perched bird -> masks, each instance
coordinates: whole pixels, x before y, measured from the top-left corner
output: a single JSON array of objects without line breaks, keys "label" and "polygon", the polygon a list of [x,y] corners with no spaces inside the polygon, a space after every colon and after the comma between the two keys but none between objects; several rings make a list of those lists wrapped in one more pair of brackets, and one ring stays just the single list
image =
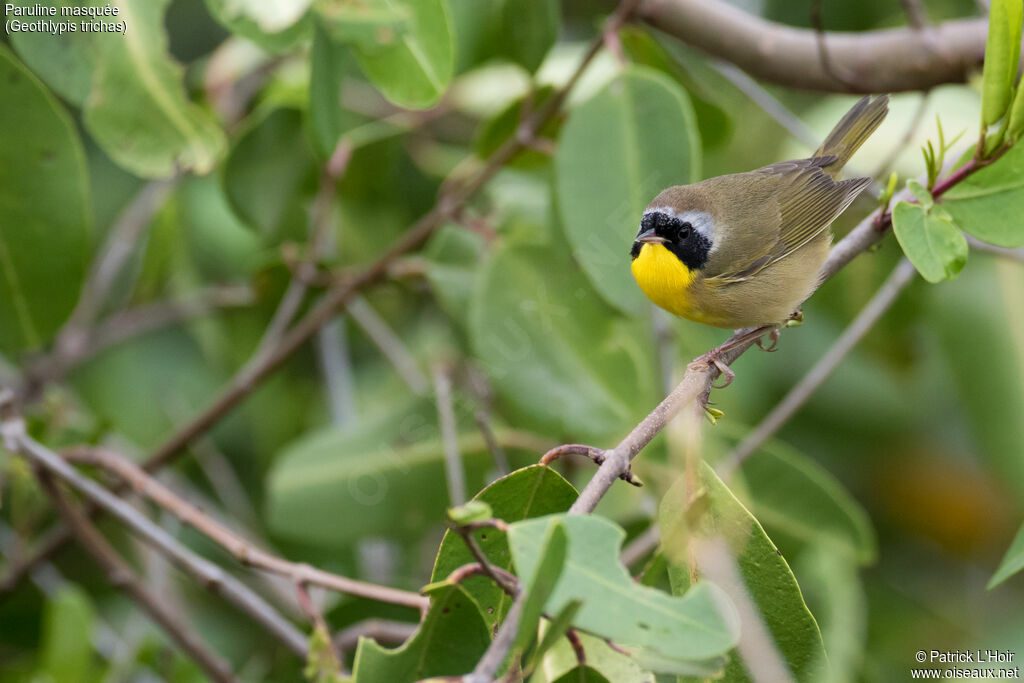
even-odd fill
[{"label": "perched bird", "polygon": [[689,185],[671,187],[658,194],[645,210],[631,251],[633,276],[646,295],[658,306],[690,320],[724,328],[736,328],[775,325],[785,323],[820,284],[820,270],[828,254],[831,238],[829,226],[870,183],[871,178],[836,179],[845,164],[888,114],[888,95],[874,98],[864,97],[845,115],[811,158],[773,164],[753,171],[720,176]]}]

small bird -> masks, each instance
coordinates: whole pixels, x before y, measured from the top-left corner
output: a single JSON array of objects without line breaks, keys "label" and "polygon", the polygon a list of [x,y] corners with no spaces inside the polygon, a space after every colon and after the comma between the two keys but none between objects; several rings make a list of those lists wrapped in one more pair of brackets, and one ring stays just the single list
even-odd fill
[{"label": "small bird", "polygon": [[[840,121],[812,157],[773,164],[748,172],[720,176],[689,185],[671,187],[658,194],[645,210],[631,251],[633,276],[649,299],[671,313],[702,323],[723,328],[777,326],[786,322],[821,283],[820,270],[826,259],[831,241],[829,226],[871,182],[871,178],[838,179],[839,172],[854,153],[877,128],[888,113],[888,95],[860,100]],[[722,367],[710,353],[706,359]]]}]

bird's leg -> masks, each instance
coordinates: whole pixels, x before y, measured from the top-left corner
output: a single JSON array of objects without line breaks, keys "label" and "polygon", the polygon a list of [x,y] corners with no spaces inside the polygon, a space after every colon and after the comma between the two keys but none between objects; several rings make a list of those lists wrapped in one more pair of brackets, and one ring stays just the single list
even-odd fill
[{"label": "bird's leg", "polygon": [[778,343],[779,336],[779,332],[778,328],[773,328],[769,333],[769,337],[771,341],[770,346],[766,347],[763,344],[763,338],[759,337],[755,343],[762,351],[771,352],[775,351]]},{"label": "bird's leg", "polygon": [[[752,342],[759,343],[761,338],[765,335],[773,332],[777,333],[777,328],[773,325],[767,325],[754,328],[742,334],[732,337],[721,345],[694,359],[687,367],[700,366],[710,367],[714,365],[725,380],[720,384],[711,386],[718,389],[726,387],[735,379],[735,373],[729,367],[722,357],[728,351]],[[707,405],[706,399],[703,403]]]}]

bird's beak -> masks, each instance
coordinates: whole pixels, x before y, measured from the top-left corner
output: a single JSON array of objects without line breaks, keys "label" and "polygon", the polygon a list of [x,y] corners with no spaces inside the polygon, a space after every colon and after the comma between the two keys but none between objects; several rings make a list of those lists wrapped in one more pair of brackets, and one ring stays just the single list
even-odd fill
[{"label": "bird's beak", "polygon": [[657,244],[666,242],[666,239],[655,234],[655,229],[648,229],[637,236],[636,242]]}]

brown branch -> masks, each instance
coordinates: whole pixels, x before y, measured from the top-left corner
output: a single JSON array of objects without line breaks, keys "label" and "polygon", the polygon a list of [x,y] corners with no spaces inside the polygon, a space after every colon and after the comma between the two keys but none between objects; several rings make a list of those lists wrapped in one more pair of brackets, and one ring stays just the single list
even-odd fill
[{"label": "brown branch", "polygon": [[759,79],[794,88],[831,92],[883,93],[928,89],[940,84],[965,82],[970,73],[982,63],[987,33],[987,22],[983,19],[963,19],[944,22],[933,27],[885,29],[856,33],[826,32],[821,39],[833,68],[844,75],[843,81],[830,74],[820,58],[819,43],[815,30],[795,28],[756,17],[720,0],[645,0],[637,13],[649,24],[693,46],[736,65]]},{"label": "brown branch", "polygon": [[218,544],[244,565],[286,577],[297,584],[310,584],[348,594],[417,609],[425,608],[428,600],[415,593],[386,587],[356,580],[321,570],[305,564],[291,562],[256,547],[175,494],[132,462],[115,453],[106,450],[89,448],[66,451],[64,456],[69,460],[96,465],[115,474],[131,486],[133,490],[165,509]]},{"label": "brown branch", "polygon": [[801,379],[746,438],[725,458],[719,469],[720,476],[728,476],[786,423],[805,403],[838,366],[842,360],[867,333],[896,300],[899,295],[911,281],[916,271],[911,263],[904,257],[868,303],[819,360]]},{"label": "brown branch", "polygon": [[403,643],[415,634],[418,625],[413,623],[374,618],[369,618],[351,625],[338,632],[334,638],[335,645],[341,652],[349,652],[356,648],[361,637],[370,638],[382,644],[392,644],[397,645]]},{"label": "brown branch", "polygon": [[204,587],[228,600],[299,656],[305,656],[307,644],[305,636],[252,590],[211,562],[193,552],[161,528],[118,497],[78,471],[61,457],[29,437],[24,428],[24,422],[14,409],[13,392],[0,388],[0,441],[6,449],[25,458],[31,463],[58,477],[124,524],[135,534],[169,557],[184,572],[196,578]]},{"label": "brown branch", "polygon": [[72,503],[56,484],[51,474],[44,471],[38,471],[38,480],[62,516],[75,531],[75,538],[83,548],[106,573],[108,581],[135,601],[204,672],[210,679],[222,683],[232,683],[238,680],[233,674],[228,663],[219,656],[209,651],[196,633],[173,612],[171,608],[149,591],[128,564],[106,540],[79,507]]}]

